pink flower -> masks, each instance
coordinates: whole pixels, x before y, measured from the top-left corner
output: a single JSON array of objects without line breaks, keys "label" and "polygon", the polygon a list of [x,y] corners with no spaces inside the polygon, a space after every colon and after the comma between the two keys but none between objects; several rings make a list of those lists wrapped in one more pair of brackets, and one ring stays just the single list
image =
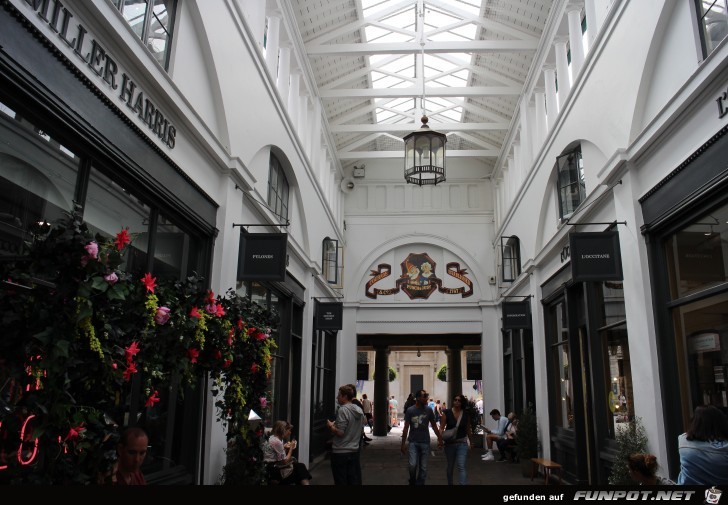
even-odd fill
[{"label": "pink flower", "polygon": [[267,398],[263,396],[259,398],[261,408],[264,409],[266,408],[267,404]]},{"label": "pink flower", "polygon": [[170,314],[171,310],[168,307],[164,306],[157,309],[156,314],[154,318],[156,323],[160,325],[164,325],[168,322],[170,318]]},{"label": "pink flower", "polygon": [[118,282],[119,278],[115,272],[111,272],[110,274],[104,276],[104,279],[108,284],[113,285]]},{"label": "pink flower", "polygon": [[111,365],[114,370],[116,370],[118,367],[117,363],[112,363],[112,365]]},{"label": "pink flower", "polygon": [[98,246],[97,242],[93,241],[89,243],[84,247],[84,248],[88,254],[89,258],[93,259],[97,259],[98,257]]},{"label": "pink flower", "polygon": [[216,314],[217,312],[217,304],[213,303],[206,305],[205,308],[206,311],[211,314]]},{"label": "pink flower", "polygon": [[157,403],[160,401],[157,390],[155,390],[152,395],[149,396],[145,404],[145,407],[152,407]]}]

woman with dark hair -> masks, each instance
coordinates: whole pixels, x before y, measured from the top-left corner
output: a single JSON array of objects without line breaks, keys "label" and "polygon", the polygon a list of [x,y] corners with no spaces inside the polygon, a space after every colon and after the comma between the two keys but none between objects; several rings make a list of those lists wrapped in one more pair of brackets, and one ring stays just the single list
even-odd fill
[{"label": "woman with dark hair", "polygon": [[680,461],[681,468],[677,483],[689,485],[707,485],[728,484],[728,418],[716,407],[712,405],[703,405],[696,408],[690,427],[687,432],[678,437]]},{"label": "woman with dark hair", "polygon": [[446,456],[447,462],[446,474],[448,485],[453,485],[453,475],[454,467],[457,466],[459,474],[459,485],[467,485],[467,475],[465,466],[467,458],[467,454],[470,447],[468,436],[471,432],[469,417],[466,411],[468,404],[467,398],[464,395],[460,394],[454,397],[452,404],[452,408],[443,410],[440,416],[440,432],[444,433],[446,429],[452,429],[457,428],[454,436],[444,441],[444,451]]},{"label": "woman with dark hair", "polygon": [[644,453],[634,453],[629,455],[627,463],[629,471],[630,477],[641,485],[672,485],[676,484],[672,480],[656,475],[658,467],[656,456]]}]

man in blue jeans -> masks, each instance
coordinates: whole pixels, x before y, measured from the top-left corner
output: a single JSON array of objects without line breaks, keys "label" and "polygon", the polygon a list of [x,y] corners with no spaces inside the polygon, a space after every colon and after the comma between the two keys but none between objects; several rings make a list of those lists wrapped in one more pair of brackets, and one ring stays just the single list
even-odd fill
[{"label": "man in blue jeans", "polygon": [[415,396],[416,403],[407,409],[404,416],[404,425],[402,437],[401,452],[405,454],[406,444],[409,440],[408,463],[410,485],[424,485],[427,475],[427,463],[430,450],[430,436],[428,428],[429,423],[438,439],[438,448],[442,448],[443,441],[435,419],[434,413],[427,403],[429,395],[425,390],[419,390]]}]

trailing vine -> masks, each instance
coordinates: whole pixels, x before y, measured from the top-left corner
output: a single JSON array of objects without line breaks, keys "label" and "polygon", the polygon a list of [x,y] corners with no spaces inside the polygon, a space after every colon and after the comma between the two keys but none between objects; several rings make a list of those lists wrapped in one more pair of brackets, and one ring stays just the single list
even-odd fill
[{"label": "trailing vine", "polygon": [[180,280],[160,280],[147,273],[141,279],[120,269],[132,238],[127,229],[110,238],[92,235],[78,213],[70,213],[44,233],[35,234],[20,259],[0,264],[0,323],[3,329],[0,349],[0,440],[20,442],[0,445],[0,482],[15,484],[93,484],[112,467],[123,416],[120,398],[127,398],[133,378],[140,377],[143,394],[137,409],[153,408],[160,400],[160,392],[169,391],[176,382],[196,387],[206,375],[211,378],[219,418],[227,428],[228,449],[223,482],[230,484],[258,484],[264,482],[260,428],[252,429],[247,421],[252,409],[262,417],[270,399],[267,383],[270,372],[270,353],[276,344],[271,336],[278,324],[277,315],[230,291],[221,297],[206,289],[203,279],[194,275]]}]

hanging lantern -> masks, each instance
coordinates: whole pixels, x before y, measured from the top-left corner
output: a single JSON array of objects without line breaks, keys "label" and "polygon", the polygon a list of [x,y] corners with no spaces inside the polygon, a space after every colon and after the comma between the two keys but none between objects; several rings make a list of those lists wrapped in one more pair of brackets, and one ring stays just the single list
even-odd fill
[{"label": "hanging lantern", "polygon": [[435,185],[445,180],[445,157],[446,149],[445,145],[447,141],[446,135],[438,132],[432,131],[427,124],[429,118],[424,114],[421,119],[422,127],[418,130],[408,134],[404,137],[405,147],[405,159],[404,174],[406,182],[419,185]]}]

